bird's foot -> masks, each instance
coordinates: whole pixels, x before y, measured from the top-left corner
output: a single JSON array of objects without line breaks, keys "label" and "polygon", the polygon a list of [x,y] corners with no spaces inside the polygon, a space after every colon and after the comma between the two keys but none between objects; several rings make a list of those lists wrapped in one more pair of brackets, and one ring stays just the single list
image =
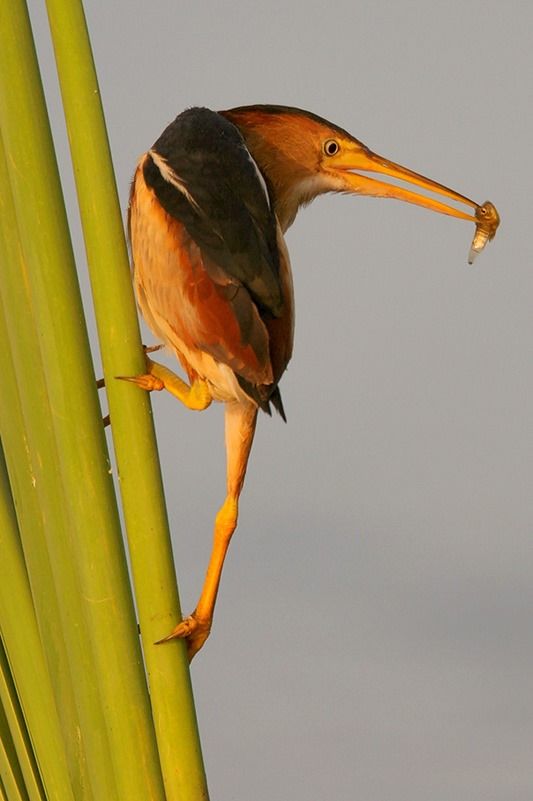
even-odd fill
[{"label": "bird's foot", "polygon": [[212,403],[212,396],[206,381],[197,378],[190,386],[168,368],[152,360],[146,355],[147,373],[131,377],[123,376],[117,376],[117,378],[135,383],[143,389],[149,391],[165,389],[184,404],[187,408],[200,411],[205,409]]},{"label": "bird's foot", "polygon": [[164,380],[156,375],[154,368],[159,367],[146,355],[147,353],[160,348],[160,346],[156,346],[149,348],[143,346],[145,353],[146,364],[147,372],[145,373],[133,376],[116,376],[116,379],[134,383],[142,389],[146,391],[160,391],[166,388]]},{"label": "bird's foot", "polygon": [[165,387],[165,383],[160,379],[150,373],[133,376],[116,376],[117,379],[134,383],[142,389],[149,391],[162,391]]},{"label": "bird's foot", "polygon": [[173,639],[184,639],[186,642],[189,662],[202,647],[210,634],[212,619],[202,620],[198,618],[196,610],[192,614],[182,620],[173,630],[170,634],[155,643],[160,644],[165,643]]},{"label": "bird's foot", "polygon": [[[140,387],[148,391],[159,391],[165,388],[164,382],[148,373],[142,375],[129,377],[123,376],[117,376],[116,378],[136,383]],[[151,346],[143,345],[148,371],[153,363],[146,354],[162,349],[165,345],[160,344]],[[96,381],[97,390],[105,387],[105,379],[102,377]],[[103,427],[110,426],[110,415],[108,414],[103,417]]]},{"label": "bird's foot", "polygon": [[[142,345],[145,355],[162,349],[164,346],[163,344],[159,344],[150,346]],[[105,380],[102,376],[102,378],[96,380],[97,389],[101,389],[105,387]],[[152,361],[148,358],[147,359],[147,364],[148,370]],[[116,377],[125,380],[133,380],[125,377]]]},{"label": "bird's foot", "polygon": [[[150,369],[150,365],[153,364],[152,360],[148,358],[147,353],[152,353],[157,350],[161,350],[165,346],[160,344],[161,345],[143,345],[143,349],[146,357],[146,366],[149,373]],[[123,381],[133,381],[138,384],[137,378],[145,378],[145,376],[131,376],[117,375],[116,378],[119,378]],[[98,378],[96,381],[96,389],[102,389],[105,387],[105,378]],[[154,389],[164,389],[164,383],[162,386],[150,387],[143,387],[143,389],[153,390]]]}]

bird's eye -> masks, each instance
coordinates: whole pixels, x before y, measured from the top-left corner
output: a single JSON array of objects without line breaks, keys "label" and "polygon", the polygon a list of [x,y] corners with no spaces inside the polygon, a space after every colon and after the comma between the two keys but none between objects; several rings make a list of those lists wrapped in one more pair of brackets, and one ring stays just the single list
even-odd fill
[{"label": "bird's eye", "polygon": [[324,153],[328,156],[334,156],[339,152],[340,148],[339,144],[335,139],[330,139],[325,142],[323,146]]}]

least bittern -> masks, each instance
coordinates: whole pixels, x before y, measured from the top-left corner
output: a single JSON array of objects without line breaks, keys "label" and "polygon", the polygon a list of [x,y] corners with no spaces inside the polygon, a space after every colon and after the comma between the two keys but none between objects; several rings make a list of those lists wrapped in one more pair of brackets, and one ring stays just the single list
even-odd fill
[{"label": "least bittern", "polygon": [[[185,638],[191,659],[209,636],[226,551],[237,524],[238,506],[259,409],[269,412],[271,405],[286,419],[278,385],[293,352],[294,306],[290,263],[283,236],[301,207],[322,193],[335,192],[395,198],[476,223],[471,259],[495,233],[499,216],[490,202],[481,206],[452,190],[373,153],[345,130],[311,113],[283,106],[257,105],[216,112],[196,107],[179,114],[138,163],[131,190],[129,221],[135,290],[141,311],[152,332],[174,352],[188,377],[188,383],[166,368],[147,358],[147,374],[130,379],[146,390],[168,390],[190,409],[203,410],[214,400],[225,403],[225,433],[227,457],[227,496],[215,519],[213,547],[204,584],[196,609],[164,639]],[[367,172],[384,174],[471,208],[471,213],[401,186],[370,177]]]}]

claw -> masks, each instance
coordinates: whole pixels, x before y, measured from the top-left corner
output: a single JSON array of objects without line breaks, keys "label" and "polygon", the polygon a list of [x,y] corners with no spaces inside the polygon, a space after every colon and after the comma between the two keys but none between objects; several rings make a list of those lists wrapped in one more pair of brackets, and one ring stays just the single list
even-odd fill
[{"label": "claw", "polygon": [[182,639],[186,641],[189,663],[194,656],[202,647],[209,635],[211,627],[211,621],[200,621],[196,616],[196,612],[193,613],[182,620],[173,630],[170,634],[157,641],[155,644],[162,644],[170,641],[173,639]]},{"label": "claw", "polygon": [[160,379],[150,374],[142,374],[144,375],[130,376],[115,376],[116,379],[131,382],[136,384],[141,388],[147,391],[162,391],[165,387],[164,382]]},{"label": "claw", "polygon": [[[150,346],[142,345],[145,354],[155,352],[164,348],[164,344],[159,344]],[[101,389],[105,387],[105,380],[102,376],[102,378],[96,380],[97,389]],[[136,381],[137,377],[116,376],[117,379],[134,381],[138,384],[140,382]],[[150,361],[151,360],[147,359],[147,366],[150,366]],[[159,389],[159,387],[153,387],[153,389]]]}]

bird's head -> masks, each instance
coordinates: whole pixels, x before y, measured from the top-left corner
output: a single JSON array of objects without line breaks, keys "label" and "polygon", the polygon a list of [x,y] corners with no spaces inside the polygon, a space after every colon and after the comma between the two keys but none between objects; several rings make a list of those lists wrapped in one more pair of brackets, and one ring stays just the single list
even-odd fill
[{"label": "bird's head", "polygon": [[[435,211],[479,223],[484,213],[476,203],[448,188],[376,154],[345,130],[311,113],[285,106],[253,105],[219,112],[239,128],[250,152],[270,186],[277,214],[284,231],[292,223],[299,207],[311,201],[318,195],[329,192],[349,193],[400,199]],[[473,208],[476,216],[408,188],[367,176],[368,172],[378,173],[407,183]]]}]

